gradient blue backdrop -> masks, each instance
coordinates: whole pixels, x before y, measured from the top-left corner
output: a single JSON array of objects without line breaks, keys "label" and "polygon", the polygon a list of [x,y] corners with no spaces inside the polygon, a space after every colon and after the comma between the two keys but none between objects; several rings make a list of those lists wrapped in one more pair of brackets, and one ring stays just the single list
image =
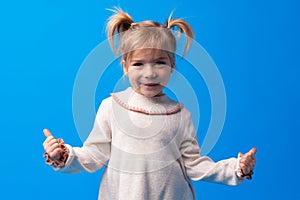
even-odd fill
[{"label": "gradient blue backdrop", "polygon": [[[47,126],[58,137],[75,146],[82,144],[76,132],[72,114],[72,91],[77,71],[85,57],[97,44],[106,39],[104,26],[106,20],[111,13],[104,9],[119,5],[131,14],[136,21],[151,19],[162,22],[166,19],[171,11],[176,8],[174,16],[186,19],[194,28],[197,41],[206,49],[218,66],[226,88],[228,108],[224,130],[216,146],[209,155],[215,160],[235,156],[240,151],[245,152],[255,145],[258,149],[254,179],[237,187],[233,187],[203,182],[194,182],[198,199],[208,200],[217,199],[300,199],[299,186],[299,129],[300,119],[299,114],[300,90],[299,77],[300,27],[299,3],[295,0],[260,1],[220,0],[182,1],[178,0],[170,2],[157,0],[145,1],[107,1],[94,0],[88,1],[39,1],[35,0],[27,1],[0,1],[0,50],[1,66],[0,79],[1,95],[0,102],[1,120],[0,124],[1,136],[1,176],[0,199],[97,199],[101,171],[91,174],[87,173],[71,175],[57,173],[44,164],[42,143],[44,139],[42,129]],[[101,99],[110,93],[108,85],[115,84],[108,80],[103,87],[108,88],[95,103],[100,104]],[[120,68],[116,67],[117,73],[121,74]]]}]

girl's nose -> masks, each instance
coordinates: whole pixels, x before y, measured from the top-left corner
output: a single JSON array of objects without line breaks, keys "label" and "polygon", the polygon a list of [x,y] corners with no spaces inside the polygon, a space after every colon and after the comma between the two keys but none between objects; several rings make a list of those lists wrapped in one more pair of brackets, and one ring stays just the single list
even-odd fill
[{"label": "girl's nose", "polygon": [[149,64],[145,66],[144,71],[144,77],[154,79],[152,78],[156,78],[157,74],[155,68],[155,67],[150,64]]}]

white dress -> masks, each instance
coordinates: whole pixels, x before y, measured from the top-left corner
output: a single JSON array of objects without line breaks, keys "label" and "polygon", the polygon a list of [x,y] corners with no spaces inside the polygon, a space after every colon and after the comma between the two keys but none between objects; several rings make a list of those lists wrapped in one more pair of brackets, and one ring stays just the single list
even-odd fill
[{"label": "white dress", "polygon": [[78,173],[84,171],[93,172],[105,166],[106,168],[102,177],[99,193],[99,199],[104,200],[162,200],[166,199],[175,200],[187,200],[196,199],[190,180],[202,180],[227,184],[230,185],[237,185],[244,181],[236,176],[237,159],[233,158],[215,162],[206,156],[200,156],[200,149],[197,140],[195,131],[190,114],[182,105],[170,99],[165,95],[157,97],[148,98],[135,92],[129,87],[127,90],[113,94],[108,98],[103,100],[97,113],[93,129],[81,148],[67,145],[70,154],[64,168],[56,168],[56,170],[66,173]]}]

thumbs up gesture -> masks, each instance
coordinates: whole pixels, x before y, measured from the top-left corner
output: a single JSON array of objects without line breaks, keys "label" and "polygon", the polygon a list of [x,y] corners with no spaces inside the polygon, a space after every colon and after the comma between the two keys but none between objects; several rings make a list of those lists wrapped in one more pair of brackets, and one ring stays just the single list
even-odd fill
[{"label": "thumbs up gesture", "polygon": [[48,129],[44,129],[43,132],[46,138],[43,144],[43,145],[45,152],[44,156],[46,159],[46,163],[53,166],[58,167],[63,167],[68,157],[68,151],[62,139],[58,139],[54,138],[54,137]]},{"label": "thumbs up gesture", "polygon": [[245,154],[241,153],[238,154],[239,159],[237,175],[242,178],[246,178],[250,180],[252,179],[253,170],[256,163],[256,160],[255,155],[257,150],[255,149],[257,148],[252,148],[250,151]]}]

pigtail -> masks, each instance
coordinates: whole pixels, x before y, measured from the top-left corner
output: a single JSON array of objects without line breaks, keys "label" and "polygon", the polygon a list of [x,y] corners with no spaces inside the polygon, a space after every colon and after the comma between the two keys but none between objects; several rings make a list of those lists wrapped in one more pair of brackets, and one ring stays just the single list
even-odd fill
[{"label": "pigtail", "polygon": [[179,38],[183,32],[186,34],[186,43],[184,49],[183,55],[189,50],[192,40],[194,36],[194,33],[192,27],[185,21],[181,19],[172,19],[172,17],[173,11],[170,16],[166,22],[165,25],[165,27],[170,29],[176,27],[178,28],[177,38]]},{"label": "pigtail", "polygon": [[113,51],[114,51],[117,55],[118,51],[115,47],[115,42],[113,38],[113,37],[115,34],[115,33],[119,34],[128,30],[131,26],[133,22],[133,20],[131,16],[127,13],[123,11],[123,10],[119,8],[114,8],[116,9],[107,9],[109,10],[115,13],[115,14],[111,16],[108,20],[107,24],[106,29],[108,35],[108,39],[111,47]]}]

